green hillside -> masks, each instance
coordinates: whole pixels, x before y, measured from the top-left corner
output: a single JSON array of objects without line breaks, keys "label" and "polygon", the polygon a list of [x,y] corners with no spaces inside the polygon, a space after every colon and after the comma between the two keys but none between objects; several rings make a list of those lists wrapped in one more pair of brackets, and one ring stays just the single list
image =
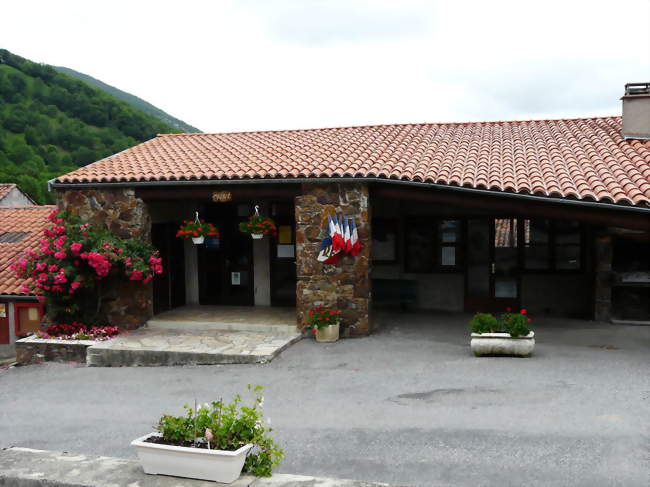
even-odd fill
[{"label": "green hillside", "polygon": [[53,201],[53,194],[47,192],[46,184],[48,180],[154,137],[158,133],[178,132],[178,130],[79,80],[58,72],[51,66],[35,63],[0,48],[0,183],[15,182],[34,199],[40,203],[49,203]]},{"label": "green hillside", "polygon": [[58,71],[82,80],[90,85],[95,87],[114,97],[127,103],[133,107],[158,119],[182,132],[201,132],[200,130],[170,115],[157,107],[138,97],[107,84],[97,79],[85,74],[69,68],[53,66]]}]

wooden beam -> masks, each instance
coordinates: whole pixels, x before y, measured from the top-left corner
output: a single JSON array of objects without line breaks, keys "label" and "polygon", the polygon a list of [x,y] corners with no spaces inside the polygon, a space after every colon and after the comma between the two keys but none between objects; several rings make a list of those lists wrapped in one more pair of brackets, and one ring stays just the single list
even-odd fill
[{"label": "wooden beam", "polygon": [[300,194],[300,184],[252,184],[238,184],[206,186],[201,185],[191,186],[164,186],[136,187],[136,196],[146,201],[159,200],[188,200],[211,201],[214,192],[230,192],[232,196],[232,201],[253,201],[259,199],[291,199]]}]

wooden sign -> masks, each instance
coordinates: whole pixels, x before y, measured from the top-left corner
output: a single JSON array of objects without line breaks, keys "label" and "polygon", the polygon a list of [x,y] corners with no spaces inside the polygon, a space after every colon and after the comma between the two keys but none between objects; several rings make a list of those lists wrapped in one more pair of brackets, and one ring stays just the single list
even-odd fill
[{"label": "wooden sign", "polygon": [[219,191],[217,192],[213,192],[212,197],[212,201],[217,202],[228,202],[232,201],[232,193],[229,191]]}]

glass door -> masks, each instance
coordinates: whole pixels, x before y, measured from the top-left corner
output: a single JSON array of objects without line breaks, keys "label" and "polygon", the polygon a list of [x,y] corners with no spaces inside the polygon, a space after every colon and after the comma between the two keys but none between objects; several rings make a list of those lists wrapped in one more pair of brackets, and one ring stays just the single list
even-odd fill
[{"label": "glass door", "polygon": [[481,311],[502,311],[509,307],[514,308],[518,306],[520,293],[518,219],[502,218],[496,219],[476,219],[467,221],[467,261],[466,284],[465,309],[470,312]]}]

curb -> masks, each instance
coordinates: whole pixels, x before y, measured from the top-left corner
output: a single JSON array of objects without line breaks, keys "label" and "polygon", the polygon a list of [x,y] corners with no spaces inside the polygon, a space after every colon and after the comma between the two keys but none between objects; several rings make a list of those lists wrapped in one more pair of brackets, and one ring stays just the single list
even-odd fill
[{"label": "curb", "polygon": [[388,484],[285,474],[275,474],[269,478],[261,478],[245,475],[230,484],[158,475],[149,475],[144,473],[138,461],[111,457],[81,455],[64,452],[56,452],[26,448],[12,447],[0,450],[0,486],[25,487],[110,487],[127,486],[150,487],[212,487],[227,486],[234,487],[397,487]]}]

